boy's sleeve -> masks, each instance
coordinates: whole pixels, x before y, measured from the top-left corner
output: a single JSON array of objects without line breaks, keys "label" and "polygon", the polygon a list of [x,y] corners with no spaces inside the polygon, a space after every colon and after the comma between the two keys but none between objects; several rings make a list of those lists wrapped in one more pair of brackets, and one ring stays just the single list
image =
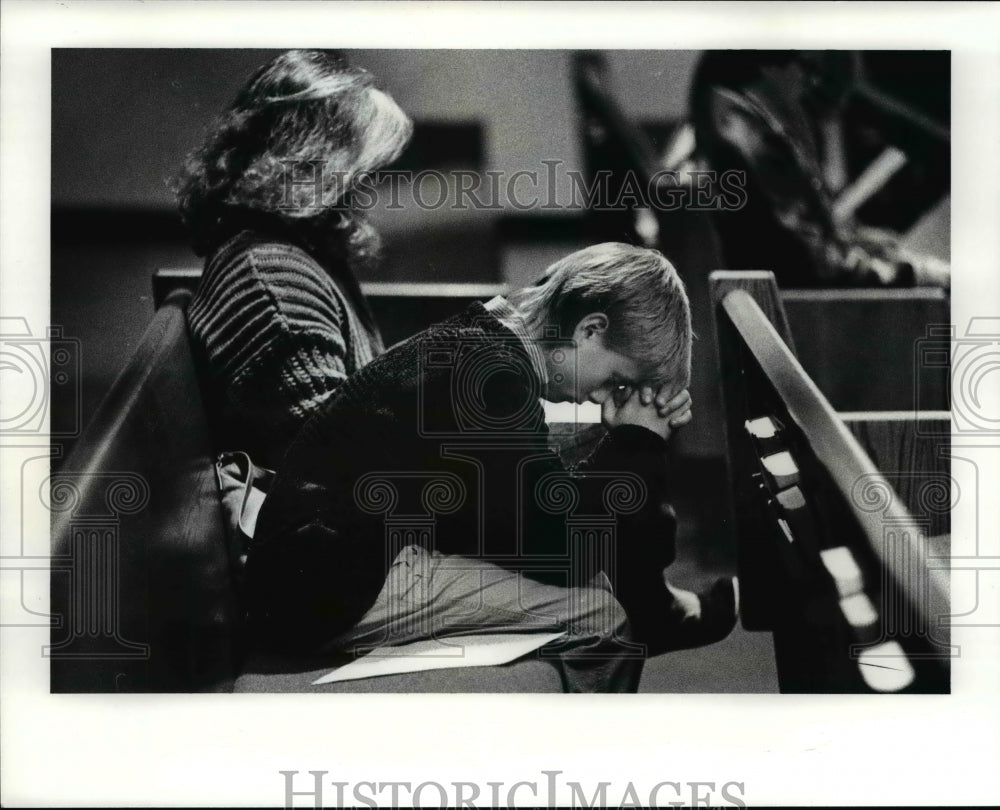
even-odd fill
[{"label": "boy's sleeve", "polygon": [[[608,565],[602,566],[611,580],[616,597],[626,611],[636,639],[651,639],[668,614],[674,601],[664,582],[663,571],[675,558],[676,515],[669,501],[666,441],[644,427],[625,425],[610,430],[589,457],[571,470],[565,470],[563,479],[576,493],[576,506],[561,513],[552,509],[553,496],[546,497],[545,476],[557,475],[563,469],[557,458],[546,464],[534,465],[534,474],[526,477],[522,503],[526,504],[527,533],[535,550],[555,552],[557,547],[565,548],[573,520],[582,528],[593,516],[595,526],[607,525],[608,518],[613,518],[614,532]],[[578,575],[586,569],[577,556],[570,569]],[[576,548],[569,553],[594,555],[595,551]],[[584,561],[593,568],[595,560]]]},{"label": "boy's sleeve", "polygon": [[652,641],[667,620],[675,599],[666,587],[663,570],[675,559],[676,514],[670,502],[669,479],[665,440],[645,427],[624,425],[610,430],[590,457],[577,468],[584,478],[584,498],[601,497],[592,490],[601,477],[597,473],[617,472],[634,474],[645,486],[645,495],[636,511],[618,514],[613,583],[616,597],[626,611],[635,638],[639,641]]},{"label": "boy's sleeve", "polygon": [[658,572],[671,563],[675,557],[674,540],[676,525],[676,516],[670,501],[668,471],[665,439],[646,428],[634,425],[623,425],[609,431],[588,458],[579,464],[574,471],[581,479],[582,496],[590,501],[602,498],[608,481],[613,481],[615,472],[621,474],[623,484],[627,481],[642,488],[637,509],[622,510],[617,515],[619,541],[648,548],[649,561],[657,566]]}]

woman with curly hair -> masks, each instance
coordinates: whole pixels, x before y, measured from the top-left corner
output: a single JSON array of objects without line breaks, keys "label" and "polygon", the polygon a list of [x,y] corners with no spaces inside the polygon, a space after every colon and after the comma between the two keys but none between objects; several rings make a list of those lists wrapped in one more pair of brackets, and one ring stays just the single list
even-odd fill
[{"label": "woman with curly hair", "polygon": [[200,361],[206,364],[223,443],[245,450],[259,463],[274,467],[299,428],[337,388],[342,381],[383,351],[382,341],[355,274],[374,265],[378,258],[379,237],[350,197],[368,175],[398,158],[412,134],[412,122],[388,95],[375,87],[372,75],[333,54],[313,51],[288,51],[260,68],[209,132],[204,145],[189,156],[176,187],[181,215],[192,233],[196,252],[206,257],[203,278],[189,309],[190,330]]}]

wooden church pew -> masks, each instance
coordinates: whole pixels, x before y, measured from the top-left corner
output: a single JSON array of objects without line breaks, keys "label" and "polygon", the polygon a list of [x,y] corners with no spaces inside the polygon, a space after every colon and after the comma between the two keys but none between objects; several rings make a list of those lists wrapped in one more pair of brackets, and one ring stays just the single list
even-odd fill
[{"label": "wooden church pew", "polygon": [[[728,464],[738,545],[742,623],[748,629],[773,633],[780,688],[786,692],[947,692],[949,688],[949,634],[944,621],[949,613],[947,538],[931,534],[947,528],[948,492],[946,413],[868,414],[841,419],[807,374],[791,349],[787,318],[772,274],[719,272],[711,280],[722,372]],[[888,467],[880,472],[872,455]],[[857,437],[869,443],[870,456]]]},{"label": "wooden church pew", "polygon": [[[189,342],[186,309],[201,271],[160,271],[153,280],[157,308],[148,329],[59,472],[50,476],[52,559],[51,588],[53,627],[46,656],[50,658],[52,693],[290,691],[315,692],[559,692],[559,674],[547,661],[522,659],[501,666],[435,670],[313,686],[313,681],[343,661],[330,658],[255,657],[243,621],[233,552],[227,539],[214,462],[216,453],[209,410],[202,396],[201,373]],[[445,285],[422,291],[428,309],[462,306],[464,297],[481,298],[484,289],[450,289]],[[420,290],[381,288],[384,303]],[[406,323],[393,322],[394,329],[408,328]]]}]

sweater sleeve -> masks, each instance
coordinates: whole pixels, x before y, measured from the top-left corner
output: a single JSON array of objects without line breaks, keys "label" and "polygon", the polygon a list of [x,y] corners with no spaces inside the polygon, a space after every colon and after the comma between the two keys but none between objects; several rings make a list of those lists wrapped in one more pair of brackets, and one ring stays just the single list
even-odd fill
[{"label": "sweater sleeve", "polygon": [[[191,331],[204,350],[212,376],[222,396],[224,414],[244,424],[249,431],[276,434],[288,439],[335,391],[357,363],[349,346],[363,341],[360,335],[351,336],[353,323],[344,300],[325,271],[306,252],[286,244],[264,242],[234,253],[220,252],[209,265],[203,283],[189,310]],[[363,359],[370,359],[373,349]]]},{"label": "sweater sleeve", "polygon": [[[597,475],[588,481],[588,474],[599,470],[631,474],[631,482],[642,481],[642,487],[635,501],[618,513],[614,560],[616,596],[626,612],[636,638],[648,643],[657,637],[665,623],[675,600],[666,587],[663,571],[675,559],[676,514],[670,502],[669,472],[666,459],[666,442],[662,437],[643,427],[626,425],[610,430],[590,457],[576,468],[583,476],[584,497],[591,499],[606,498],[607,484],[603,484],[603,493],[594,490],[603,483]],[[622,487],[626,493],[632,490]]]},{"label": "sweater sleeve", "polygon": [[[574,579],[591,577],[599,567],[610,577],[616,596],[628,616],[637,640],[652,640],[668,616],[674,599],[665,586],[663,571],[675,558],[676,515],[670,503],[664,439],[639,426],[623,426],[610,430],[590,456],[573,469],[564,471],[557,457],[533,466],[531,475],[526,476],[521,502],[528,505],[523,519],[529,541],[536,552],[558,554],[560,548],[569,550]],[[612,526],[611,542],[603,547],[571,548],[572,543],[588,542]],[[567,503],[565,490],[558,492],[551,487],[557,479],[576,492],[572,507],[553,509]]]}]

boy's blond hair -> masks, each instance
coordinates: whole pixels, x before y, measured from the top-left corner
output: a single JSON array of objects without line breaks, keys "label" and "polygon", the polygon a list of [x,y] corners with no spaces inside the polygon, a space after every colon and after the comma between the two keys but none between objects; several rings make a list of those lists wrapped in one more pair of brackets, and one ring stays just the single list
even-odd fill
[{"label": "boy's blond hair", "polygon": [[641,369],[642,379],[635,381],[653,385],[675,382],[677,391],[689,386],[692,336],[689,301],[683,284],[672,264],[658,251],[619,243],[602,243],[577,251],[552,264],[540,284],[511,293],[510,299],[533,327],[551,327],[561,339],[569,339],[581,318],[590,313],[603,311],[608,317],[607,346],[635,361]]}]

